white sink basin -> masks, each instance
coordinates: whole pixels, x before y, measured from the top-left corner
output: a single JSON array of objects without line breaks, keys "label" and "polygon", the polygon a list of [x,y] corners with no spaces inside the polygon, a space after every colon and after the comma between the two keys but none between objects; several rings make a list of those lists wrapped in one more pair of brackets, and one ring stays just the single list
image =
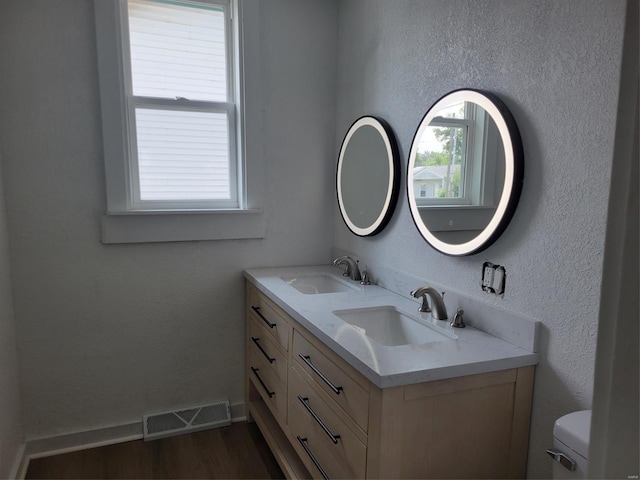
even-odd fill
[{"label": "white sink basin", "polygon": [[357,287],[348,283],[347,282],[332,275],[324,273],[319,274],[291,276],[281,276],[280,278],[298,291],[304,294],[320,294],[335,293],[351,291],[358,291]]},{"label": "white sink basin", "polygon": [[332,313],[356,329],[361,333],[385,346],[397,346],[410,344],[419,345],[434,342],[448,341],[458,339],[457,335],[420,322],[419,320],[391,306],[374,307],[333,311]]}]

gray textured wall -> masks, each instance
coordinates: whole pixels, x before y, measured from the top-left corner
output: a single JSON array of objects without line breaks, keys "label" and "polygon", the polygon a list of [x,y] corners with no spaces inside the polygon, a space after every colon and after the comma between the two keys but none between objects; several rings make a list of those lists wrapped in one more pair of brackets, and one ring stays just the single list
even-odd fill
[{"label": "gray textured wall", "polygon": [[104,246],[100,242],[100,219],[105,210],[101,130],[93,9],[93,0],[9,0],[1,3],[0,91],[6,92],[0,112],[0,144],[4,167],[23,403],[25,436],[32,438],[142,420],[142,412],[190,405],[228,395],[232,403],[244,402],[243,368],[244,296],[242,270],[248,267],[327,262],[331,240],[331,225],[335,99],[336,2],[312,0],[271,0],[261,11],[262,100],[263,144],[259,145],[266,167],[266,237],[262,240],[198,242]]},{"label": "gray textured wall", "polygon": [[12,296],[10,264],[4,192],[2,185],[2,175],[0,167],[0,413],[0,478],[10,478],[12,468],[22,440],[20,393],[18,374],[17,353]]},{"label": "gray textured wall", "polygon": [[[338,75],[337,146],[352,121],[364,114],[378,115],[389,121],[397,135],[403,161],[403,190],[396,212],[386,230],[374,238],[362,239],[348,233],[335,208],[335,246],[438,283],[500,307],[542,321],[541,361],[536,372],[528,476],[532,478],[549,478],[552,466],[543,450],[551,444],[553,421],[560,415],[591,406],[599,299],[610,173],[612,159],[624,19],[624,1],[578,0],[531,1],[401,0],[345,0],[340,2]],[[419,235],[412,222],[404,192],[407,156],[416,127],[429,106],[447,91],[464,87],[485,89],[500,95],[513,113],[521,131],[525,155],[524,188],[517,212],[503,236],[488,250],[467,258],[448,257],[433,251]],[[505,266],[508,276],[503,300],[482,293],[479,284],[482,263],[487,260]]]},{"label": "gray textured wall", "polygon": [[[266,192],[267,237],[263,240],[101,246],[99,219],[104,210],[102,155],[92,1],[5,0],[0,7],[0,44],[12,47],[0,49],[0,90],[6,94],[0,114],[0,140],[7,207],[26,436],[35,437],[139,420],[143,410],[167,408],[228,393],[232,401],[242,401],[242,268],[327,261],[334,226],[334,245],[450,287],[499,307],[543,321],[541,362],[536,375],[529,477],[549,477],[551,465],[542,450],[550,444],[553,419],[565,413],[590,406],[603,250],[623,26],[623,0],[485,1],[439,0],[340,0],[336,33],[336,2],[324,0],[270,0],[262,10],[263,154],[267,165]],[[503,97],[521,128],[526,158],[525,186],[517,213],[503,237],[487,251],[470,258],[450,258],[435,252],[416,234],[403,193],[388,228],[374,239],[360,239],[347,232],[336,210],[332,181],[337,149],[348,126],[362,114],[381,115],[396,130],[404,163],[417,125],[428,107],[442,94],[459,87],[485,88]],[[504,300],[484,295],[478,287],[481,265],[486,259],[506,266],[508,277]],[[334,113],[336,54],[338,102]],[[5,278],[1,292],[9,296]]]}]

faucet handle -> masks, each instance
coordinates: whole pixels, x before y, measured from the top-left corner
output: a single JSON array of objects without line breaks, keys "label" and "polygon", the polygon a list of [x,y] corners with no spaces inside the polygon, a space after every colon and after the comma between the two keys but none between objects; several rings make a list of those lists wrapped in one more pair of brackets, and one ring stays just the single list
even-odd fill
[{"label": "faucet handle", "polygon": [[455,328],[465,328],[466,326],[463,319],[464,310],[459,308],[454,316],[454,318],[450,325]]},{"label": "faucet handle", "polygon": [[371,285],[371,280],[370,282],[369,276],[367,271],[363,271],[362,274],[362,278],[360,284],[363,285]]}]

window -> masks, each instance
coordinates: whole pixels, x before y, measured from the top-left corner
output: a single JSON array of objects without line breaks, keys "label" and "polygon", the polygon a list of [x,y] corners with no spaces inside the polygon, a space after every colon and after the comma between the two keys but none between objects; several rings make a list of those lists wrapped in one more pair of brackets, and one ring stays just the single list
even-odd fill
[{"label": "window", "polygon": [[130,198],[127,205],[129,210],[224,208],[238,208],[238,161],[236,153],[236,107],[231,19],[229,2],[217,0],[205,3],[186,0],[130,0],[121,3],[127,10],[121,13],[122,52],[128,126]]},{"label": "window", "polygon": [[[243,161],[244,100],[242,59],[246,49],[256,49],[257,36],[243,37],[239,14],[257,15],[251,8],[242,10],[240,0],[95,0],[97,37],[103,124],[107,202],[107,214],[103,219],[103,242],[195,240],[225,238],[258,238],[263,236],[264,227],[249,228],[241,227],[238,234],[231,233],[225,225],[251,222],[259,217],[258,225],[262,224],[261,213],[256,207],[261,198],[260,188],[250,193],[260,169],[256,160]],[[198,218],[176,220],[175,214],[200,214]],[[254,219],[230,220],[229,215],[247,214]],[[187,223],[193,223],[200,233],[190,234]],[[205,214],[217,214],[202,225]],[[119,231],[123,229],[136,232],[133,236]],[[136,215],[136,220],[116,218]],[[178,223],[184,233],[175,234]]]}]

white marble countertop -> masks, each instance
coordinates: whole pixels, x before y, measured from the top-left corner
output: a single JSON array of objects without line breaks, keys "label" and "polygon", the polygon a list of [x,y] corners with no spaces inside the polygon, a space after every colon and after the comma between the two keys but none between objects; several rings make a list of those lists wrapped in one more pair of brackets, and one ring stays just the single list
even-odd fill
[{"label": "white marble countertop", "polygon": [[[469,326],[462,329],[451,328],[448,321],[433,320],[430,313],[419,314],[418,310],[419,300],[413,301],[376,285],[362,286],[357,282],[345,279],[358,289],[347,292],[320,294],[303,294],[279,277],[321,274],[328,274],[341,278],[342,270],[332,266],[309,266],[253,269],[245,270],[245,278],[374,384],[380,388],[384,388],[514,368],[537,364],[538,355]],[[358,332],[332,313],[337,310],[372,307],[392,306],[415,317],[441,331],[458,336],[454,341],[449,339],[418,345],[385,346]],[[448,312],[451,319],[454,312]]]}]

